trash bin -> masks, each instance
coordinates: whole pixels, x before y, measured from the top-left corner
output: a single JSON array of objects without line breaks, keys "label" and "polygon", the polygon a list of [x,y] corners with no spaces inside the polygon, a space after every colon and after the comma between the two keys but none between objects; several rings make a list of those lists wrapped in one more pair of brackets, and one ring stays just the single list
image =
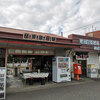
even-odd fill
[{"label": "trash bin", "polygon": [[15,67],[15,76],[18,76],[18,69],[19,68]]},{"label": "trash bin", "polygon": [[45,85],[45,78],[41,78],[41,85]]},{"label": "trash bin", "polygon": [[29,85],[33,85],[33,78],[29,78]]},{"label": "trash bin", "polygon": [[29,79],[30,78],[26,79],[26,84],[29,84]]}]

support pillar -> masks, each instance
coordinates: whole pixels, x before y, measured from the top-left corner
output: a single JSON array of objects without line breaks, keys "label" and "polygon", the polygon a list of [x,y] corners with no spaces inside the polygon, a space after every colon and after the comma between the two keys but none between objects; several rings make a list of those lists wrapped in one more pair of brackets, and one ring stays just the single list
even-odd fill
[{"label": "support pillar", "polygon": [[32,57],[31,59],[31,72],[32,70]]},{"label": "support pillar", "polygon": [[79,74],[77,74],[77,80],[79,80]]},{"label": "support pillar", "polygon": [[6,47],[5,58],[5,67],[7,67],[7,63],[8,55],[8,49]]}]

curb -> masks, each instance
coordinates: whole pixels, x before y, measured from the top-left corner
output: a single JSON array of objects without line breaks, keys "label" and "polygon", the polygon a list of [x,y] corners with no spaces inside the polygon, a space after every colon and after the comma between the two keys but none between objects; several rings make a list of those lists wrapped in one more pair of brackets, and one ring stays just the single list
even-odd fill
[{"label": "curb", "polygon": [[89,80],[87,81],[77,81],[73,82],[73,81],[65,83],[53,83],[44,85],[32,86],[20,89],[16,88],[9,89],[7,90],[7,94],[19,93],[23,92],[27,92],[40,90],[47,89],[55,88],[65,86],[69,86],[81,84],[92,82],[95,82],[93,80]]}]

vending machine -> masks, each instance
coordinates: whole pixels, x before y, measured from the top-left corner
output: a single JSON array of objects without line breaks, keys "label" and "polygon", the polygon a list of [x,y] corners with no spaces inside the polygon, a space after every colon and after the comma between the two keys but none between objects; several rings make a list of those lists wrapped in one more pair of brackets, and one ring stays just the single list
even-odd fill
[{"label": "vending machine", "polygon": [[53,75],[52,74],[53,77],[52,78],[54,82],[62,82],[71,81],[71,77],[70,68],[70,57],[56,57],[54,61],[53,59],[53,67],[52,65],[53,68],[52,69],[53,73],[52,71]]}]

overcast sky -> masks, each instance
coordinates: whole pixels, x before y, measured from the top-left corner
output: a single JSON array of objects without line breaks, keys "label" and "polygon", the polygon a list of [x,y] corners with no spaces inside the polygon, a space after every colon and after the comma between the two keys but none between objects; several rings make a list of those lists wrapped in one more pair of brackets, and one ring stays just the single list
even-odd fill
[{"label": "overcast sky", "polygon": [[[77,33],[74,29],[79,28],[77,27],[85,26],[89,24],[93,23],[97,21],[100,21],[100,0],[0,0],[0,26],[7,27],[23,29],[28,30],[38,31],[50,33],[58,34],[62,31],[64,32],[64,36],[66,36],[72,33],[80,34],[84,34],[84,30],[89,30],[89,28],[87,29],[83,28],[82,30],[77,30]],[[74,32],[71,31],[74,30]]]}]

